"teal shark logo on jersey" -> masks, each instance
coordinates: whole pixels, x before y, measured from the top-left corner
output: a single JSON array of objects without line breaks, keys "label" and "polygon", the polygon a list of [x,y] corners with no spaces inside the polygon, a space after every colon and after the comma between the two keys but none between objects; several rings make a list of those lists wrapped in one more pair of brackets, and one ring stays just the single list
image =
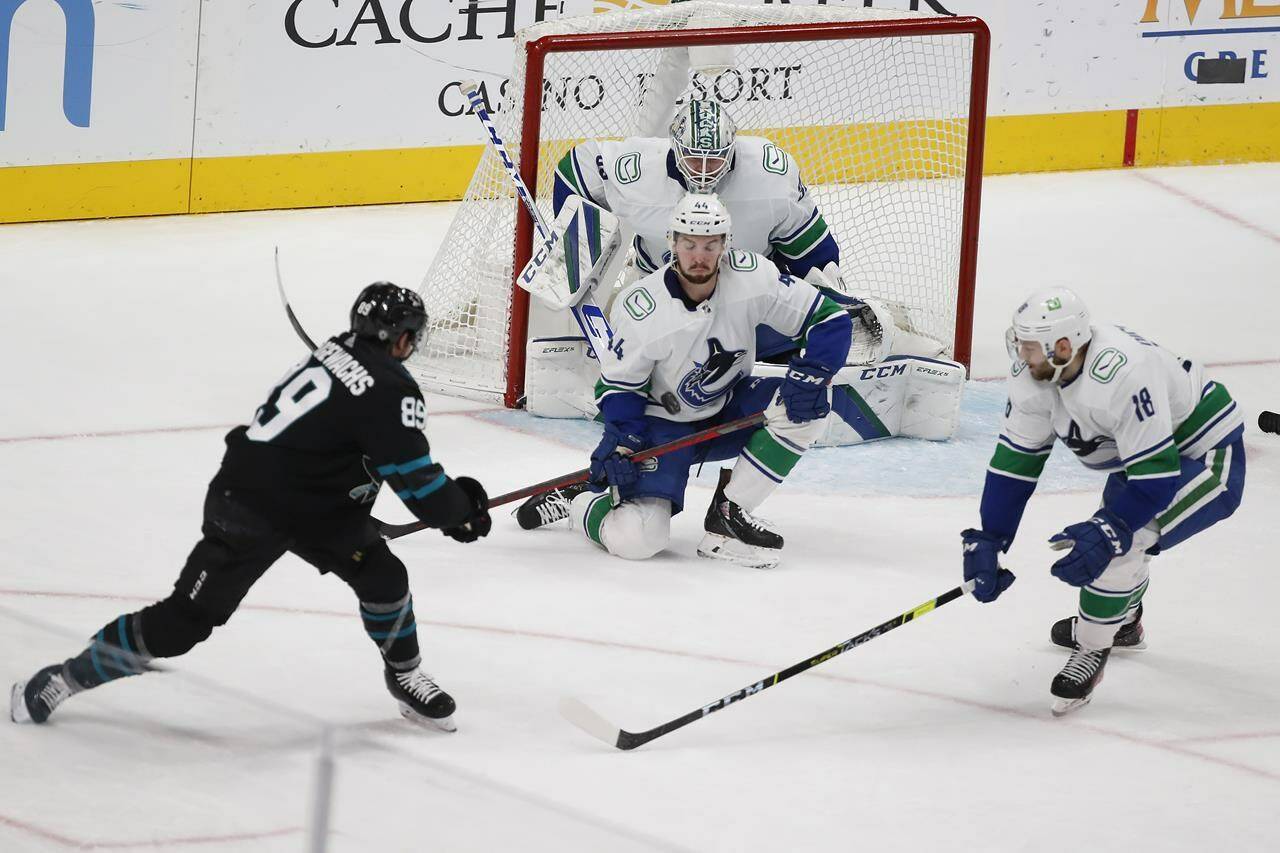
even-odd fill
[{"label": "teal shark logo on jersey", "polygon": [[708,338],[707,343],[709,352],[706,361],[696,364],[680,381],[677,390],[682,401],[695,408],[703,407],[729,392],[743,374],[739,366],[746,355],[746,350],[726,350],[717,338]]}]

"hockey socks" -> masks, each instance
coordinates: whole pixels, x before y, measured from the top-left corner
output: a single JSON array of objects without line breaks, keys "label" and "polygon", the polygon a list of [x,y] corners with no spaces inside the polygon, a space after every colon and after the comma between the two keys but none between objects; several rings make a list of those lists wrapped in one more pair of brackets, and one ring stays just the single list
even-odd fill
[{"label": "hockey socks", "polygon": [[777,436],[767,429],[757,429],[739,455],[732,478],[725,490],[725,495],[729,500],[748,511],[755,511],[792,470],[803,454],[806,448],[783,437]]},{"label": "hockey socks", "polygon": [[151,657],[142,641],[141,622],[141,613],[133,613],[120,616],[102,628],[94,637],[84,651],[67,661],[63,673],[68,676],[68,685],[73,693],[92,688],[113,680],[142,673],[147,670],[147,662]]},{"label": "hockey socks", "polygon": [[388,668],[400,672],[412,670],[418,666],[421,661],[411,594],[407,593],[400,600],[390,603],[360,602],[360,613],[365,629],[369,636],[378,646]]}]

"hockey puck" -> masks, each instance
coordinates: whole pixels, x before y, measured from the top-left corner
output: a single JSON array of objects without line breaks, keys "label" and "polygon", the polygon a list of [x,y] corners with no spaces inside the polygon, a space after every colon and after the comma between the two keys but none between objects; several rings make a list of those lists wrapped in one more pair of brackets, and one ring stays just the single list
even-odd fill
[{"label": "hockey puck", "polygon": [[662,394],[660,400],[662,405],[667,412],[672,415],[678,414],[681,410],[680,404],[673,392],[669,391]]},{"label": "hockey puck", "polygon": [[1262,431],[1280,435],[1280,414],[1268,411],[1263,411],[1259,416],[1258,425]]}]

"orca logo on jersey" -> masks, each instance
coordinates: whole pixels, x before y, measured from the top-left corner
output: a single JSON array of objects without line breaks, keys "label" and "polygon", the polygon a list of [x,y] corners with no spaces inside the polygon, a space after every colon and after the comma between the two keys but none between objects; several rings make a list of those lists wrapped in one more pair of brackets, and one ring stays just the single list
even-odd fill
[{"label": "orca logo on jersey", "polygon": [[709,352],[707,360],[700,364],[695,362],[694,367],[679,382],[677,391],[682,401],[695,408],[703,407],[729,392],[743,373],[738,367],[746,355],[746,350],[726,350],[717,338],[708,338],[707,343]]}]

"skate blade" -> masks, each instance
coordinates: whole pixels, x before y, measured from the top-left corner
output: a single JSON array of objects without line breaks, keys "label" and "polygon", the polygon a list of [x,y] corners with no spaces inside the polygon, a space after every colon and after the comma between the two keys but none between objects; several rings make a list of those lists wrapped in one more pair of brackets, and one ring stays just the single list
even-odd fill
[{"label": "skate blade", "polygon": [[457,727],[453,720],[452,715],[440,718],[432,718],[419,714],[408,705],[400,704],[401,715],[407,720],[417,725],[450,733],[455,732]]},{"label": "skate blade", "polygon": [[1061,717],[1081,708],[1090,703],[1092,695],[1075,699],[1055,698],[1051,708],[1051,712],[1054,717]]},{"label": "skate blade", "polygon": [[10,719],[15,723],[26,723],[32,721],[25,700],[25,690],[26,682],[19,682],[12,685],[11,692]]},{"label": "skate blade", "polygon": [[779,550],[759,548],[745,544],[735,539],[716,534],[706,533],[697,550],[698,555],[705,558],[725,561],[746,567],[760,569],[773,569],[779,565],[781,556]]}]

